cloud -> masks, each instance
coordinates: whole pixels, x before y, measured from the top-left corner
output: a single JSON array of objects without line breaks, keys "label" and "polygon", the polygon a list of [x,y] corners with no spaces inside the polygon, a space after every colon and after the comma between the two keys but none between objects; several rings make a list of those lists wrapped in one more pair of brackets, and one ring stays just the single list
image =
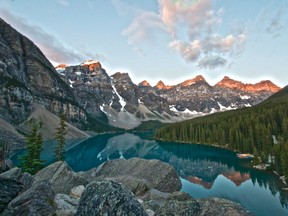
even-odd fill
[{"label": "cloud", "polygon": [[[160,29],[166,32],[172,37],[168,47],[177,53],[188,62],[197,64],[203,67],[211,62],[211,69],[220,66],[225,66],[229,58],[239,56],[242,52],[247,38],[244,33],[229,33],[223,36],[223,35],[215,33],[215,28],[222,23],[222,17],[224,13],[224,9],[213,10],[213,0],[158,0],[159,6],[159,13],[147,11],[140,11],[133,8],[120,0],[113,0],[114,4],[117,6],[118,10],[130,11],[130,13],[134,13],[135,17],[133,21],[122,33],[122,35],[128,38],[128,42],[134,46],[143,40],[151,36],[155,29]],[[186,29],[186,35],[183,40],[183,30],[180,35],[177,31],[184,28]],[[200,58],[203,62],[198,62]],[[218,55],[218,59],[214,57]]]},{"label": "cloud", "polygon": [[184,43],[178,40],[174,40],[176,41],[172,41],[169,45],[169,47],[180,53],[183,58],[187,61],[193,61],[197,60],[201,53],[201,44],[199,40],[196,40],[190,43]]},{"label": "cloud", "polygon": [[283,13],[283,11],[282,10],[278,10],[275,16],[270,19],[268,23],[268,25],[265,29],[266,33],[267,33],[273,37],[278,37],[280,35],[281,31],[283,28],[283,24],[281,22],[282,17]]},{"label": "cloud", "polygon": [[214,25],[221,23],[221,17],[223,10],[221,9],[216,12],[212,10],[212,6],[213,0],[159,0],[160,9],[160,13],[162,20],[165,24],[169,30],[173,37],[177,37],[177,25],[182,23],[187,26],[189,36],[192,40],[196,38],[204,33],[210,32]]},{"label": "cloud", "polygon": [[[195,40],[189,43],[185,42],[181,42],[180,40],[173,40],[168,46],[177,52],[188,62],[195,62],[199,60],[199,58],[204,56],[205,61],[199,62],[198,61],[198,65],[207,65],[210,61],[213,66],[207,68],[213,69],[217,66],[222,66],[226,65],[227,59],[225,64],[220,64],[220,60],[227,56],[235,56],[239,55],[240,51],[241,51],[246,40],[246,36],[244,34],[240,34],[237,36],[230,34],[225,37],[219,35],[215,34],[208,37],[200,39]],[[211,61],[211,57],[205,59],[205,56],[210,56],[211,54],[218,55],[218,60],[219,64],[215,64],[215,56]]]},{"label": "cloud", "polygon": [[21,17],[18,17],[12,14],[8,11],[0,7],[0,11],[2,18],[23,34],[33,41],[41,50],[49,60],[58,63],[78,63],[84,60],[89,59],[93,59],[99,57],[103,59],[104,58],[102,55],[89,53],[90,52],[82,52],[78,50],[64,46],[54,35],[48,33],[43,29],[41,27],[29,24],[28,22]]},{"label": "cloud", "polygon": [[[198,66],[213,69],[217,67],[224,66],[227,64],[229,57],[237,57],[243,50],[246,39],[246,35],[242,33],[237,35],[230,33],[225,36],[215,33],[214,32],[216,27],[222,23],[222,18],[224,11],[223,9],[213,10],[213,0],[159,0],[161,18],[172,37],[173,41],[169,45],[170,48],[177,52],[188,62],[198,62]],[[184,25],[187,29],[188,42],[184,40],[177,34],[177,29],[183,27]]]},{"label": "cloud", "polygon": [[165,28],[163,24],[159,15],[153,12],[146,11],[142,11],[139,16],[137,16],[134,20],[127,28],[122,31],[122,35],[128,38],[128,42],[131,44],[134,44],[141,41],[145,39],[151,35],[154,29],[158,29],[165,30]]},{"label": "cloud", "polygon": [[226,59],[219,56],[207,56],[205,57],[198,62],[198,67],[201,68],[210,69],[214,69],[218,67],[220,67],[227,66],[227,62],[228,63]]}]

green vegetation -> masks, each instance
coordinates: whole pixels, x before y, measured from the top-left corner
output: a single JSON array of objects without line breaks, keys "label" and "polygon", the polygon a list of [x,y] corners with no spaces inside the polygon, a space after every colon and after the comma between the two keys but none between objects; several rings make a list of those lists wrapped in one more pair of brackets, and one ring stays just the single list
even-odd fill
[{"label": "green vegetation", "polygon": [[56,147],[54,152],[56,157],[57,161],[62,160],[63,162],[64,158],[64,154],[65,140],[65,135],[66,135],[68,131],[67,130],[67,124],[65,122],[65,116],[62,112],[60,115],[60,123],[58,128],[56,128],[55,135],[55,139],[58,143]]},{"label": "green vegetation", "polygon": [[159,128],[165,125],[165,124],[159,121],[155,120],[151,120],[149,121],[145,121],[140,124],[140,125],[135,128],[134,128],[129,131],[154,131]]},{"label": "green vegetation", "polygon": [[282,90],[263,102],[254,107],[214,114],[166,126],[157,130],[156,135],[156,139],[171,141],[212,144],[237,150],[241,152],[251,153],[255,156],[254,164],[261,162],[266,163],[271,163],[272,168],[281,174],[285,175],[288,180],[288,93],[288,86]]},{"label": "green vegetation", "polygon": [[42,136],[40,132],[40,130],[42,126],[41,122],[38,121],[34,119],[31,119],[29,123],[31,124],[31,130],[29,134],[26,137],[27,154],[25,155],[20,159],[22,167],[25,172],[29,172],[30,174],[34,174],[40,170],[43,166],[43,162],[40,158],[41,153],[42,149],[42,145],[43,141]]}]

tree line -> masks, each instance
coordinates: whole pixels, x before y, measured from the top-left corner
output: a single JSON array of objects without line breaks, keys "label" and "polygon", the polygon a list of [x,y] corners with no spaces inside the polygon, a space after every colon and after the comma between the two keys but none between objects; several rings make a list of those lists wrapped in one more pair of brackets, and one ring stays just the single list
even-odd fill
[{"label": "tree line", "polygon": [[[43,123],[35,119],[31,119],[28,123],[31,125],[31,129],[29,134],[26,135],[26,137],[25,141],[27,149],[27,154],[26,154],[20,158],[21,166],[24,172],[29,172],[30,174],[34,174],[44,167],[44,162],[41,158],[42,147],[43,143],[43,138],[41,132],[42,124]],[[57,142],[57,145],[55,149],[54,148],[54,153],[57,161],[60,160],[64,160],[65,135],[66,135],[68,131],[67,129],[67,125],[65,121],[65,116],[62,112],[60,115],[60,120],[59,127],[55,129],[55,132],[54,137]]]},{"label": "tree line", "polygon": [[174,141],[192,143],[200,143],[211,144],[225,147],[245,153],[250,153],[254,155],[253,164],[264,163],[270,163],[273,170],[284,176],[288,181],[288,92],[286,87],[283,91],[260,104],[253,107],[213,114],[174,124],[169,125],[159,129],[156,132],[156,139],[170,141]]}]

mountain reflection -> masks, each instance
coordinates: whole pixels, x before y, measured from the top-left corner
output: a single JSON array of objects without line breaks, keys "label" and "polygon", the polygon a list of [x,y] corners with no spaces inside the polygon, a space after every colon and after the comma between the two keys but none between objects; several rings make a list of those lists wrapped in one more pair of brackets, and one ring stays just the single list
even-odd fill
[{"label": "mountain reflection", "polygon": [[109,139],[105,148],[99,153],[97,157],[101,160],[105,159],[109,160],[109,157],[114,154],[118,153],[120,156],[120,158],[124,158],[123,154],[129,152],[128,154],[134,153],[135,155],[136,156],[142,158],[146,156],[149,152],[158,146],[157,142],[153,141],[143,140],[138,136],[132,134],[126,133],[116,136],[115,136]]}]

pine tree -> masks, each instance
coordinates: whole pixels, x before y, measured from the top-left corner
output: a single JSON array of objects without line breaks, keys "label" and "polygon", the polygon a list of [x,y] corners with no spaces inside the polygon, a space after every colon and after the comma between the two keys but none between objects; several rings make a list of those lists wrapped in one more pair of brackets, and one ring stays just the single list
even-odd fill
[{"label": "pine tree", "polygon": [[64,158],[64,154],[65,140],[65,135],[66,135],[68,131],[67,130],[67,124],[65,122],[65,116],[62,112],[60,115],[60,121],[59,126],[60,127],[56,128],[55,135],[54,135],[56,142],[57,140],[57,145],[54,152],[56,157],[57,161],[62,160],[63,162]]},{"label": "pine tree", "polygon": [[39,171],[43,167],[43,163],[44,161],[40,159],[42,149],[42,145],[43,141],[42,136],[40,132],[40,130],[42,126],[41,122],[38,121],[34,119],[32,119],[28,122],[31,124],[31,131],[26,137],[27,154],[21,158],[20,159],[22,167],[25,172],[29,172],[30,174],[34,174]]}]

